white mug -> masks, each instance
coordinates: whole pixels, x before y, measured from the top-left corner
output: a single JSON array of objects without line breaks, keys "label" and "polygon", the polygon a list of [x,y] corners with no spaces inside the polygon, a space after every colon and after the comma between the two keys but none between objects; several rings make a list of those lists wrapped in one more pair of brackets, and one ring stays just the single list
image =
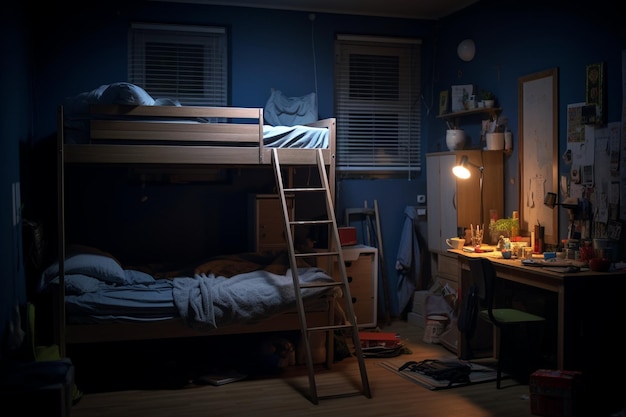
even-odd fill
[{"label": "white mug", "polygon": [[452,237],[454,238],[446,239],[446,243],[450,248],[455,249],[462,249],[465,244],[465,239],[456,237]]}]

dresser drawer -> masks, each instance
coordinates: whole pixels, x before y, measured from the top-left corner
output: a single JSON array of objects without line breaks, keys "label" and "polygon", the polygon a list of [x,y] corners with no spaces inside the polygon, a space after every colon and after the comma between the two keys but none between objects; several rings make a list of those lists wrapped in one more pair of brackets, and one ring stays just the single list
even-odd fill
[{"label": "dresser drawer", "polygon": [[[349,284],[353,307],[357,321],[358,327],[375,327],[377,324],[377,276],[378,266],[377,249],[371,247],[359,246],[353,247],[343,248],[344,265],[345,265],[347,279]],[[336,261],[333,265],[332,277],[338,280],[342,279]]]}]

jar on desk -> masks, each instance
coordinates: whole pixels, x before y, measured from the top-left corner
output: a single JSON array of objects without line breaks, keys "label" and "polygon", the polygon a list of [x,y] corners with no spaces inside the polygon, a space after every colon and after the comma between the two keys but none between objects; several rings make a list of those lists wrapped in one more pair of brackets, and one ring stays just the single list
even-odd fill
[{"label": "jar on desk", "polygon": [[565,249],[564,247],[565,254],[565,258],[572,260],[576,260],[580,259],[579,244],[579,240],[577,239],[568,239],[565,243]]},{"label": "jar on desk", "polygon": [[583,241],[579,249],[580,255],[580,261],[584,262],[588,261],[594,257],[594,251],[591,240],[587,240]]}]

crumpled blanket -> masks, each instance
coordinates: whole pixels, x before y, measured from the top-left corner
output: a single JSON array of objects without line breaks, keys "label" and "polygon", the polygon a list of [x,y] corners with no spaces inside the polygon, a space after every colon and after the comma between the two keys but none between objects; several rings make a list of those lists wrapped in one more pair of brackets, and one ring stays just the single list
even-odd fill
[{"label": "crumpled blanket", "polygon": [[[268,317],[295,306],[296,302],[291,270],[285,275],[279,275],[263,270],[240,274],[229,278],[212,275],[197,274],[193,277],[179,277],[173,280],[173,291],[174,303],[180,315],[191,328],[210,329],[231,324],[255,321]],[[319,268],[298,268],[298,276],[303,284],[317,281],[330,282],[332,278]],[[338,287],[302,288],[303,298],[311,298],[337,289]]]},{"label": "crumpled blanket", "polygon": [[299,125],[293,126],[269,126],[265,125],[263,128],[264,139],[263,139],[265,147],[288,148],[306,148],[313,149],[320,148],[325,149],[329,147],[329,132],[327,128],[318,128]]}]

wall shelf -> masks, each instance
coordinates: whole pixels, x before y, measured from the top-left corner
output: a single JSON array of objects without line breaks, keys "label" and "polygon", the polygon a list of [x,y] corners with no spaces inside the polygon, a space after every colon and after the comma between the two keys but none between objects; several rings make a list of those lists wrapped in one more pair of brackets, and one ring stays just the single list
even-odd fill
[{"label": "wall shelf", "polygon": [[437,116],[437,118],[442,118],[447,120],[450,119],[457,119],[461,117],[473,115],[486,114],[490,115],[492,119],[495,119],[502,110],[503,109],[499,107],[483,108],[478,108],[467,110],[461,111],[442,114]]}]

